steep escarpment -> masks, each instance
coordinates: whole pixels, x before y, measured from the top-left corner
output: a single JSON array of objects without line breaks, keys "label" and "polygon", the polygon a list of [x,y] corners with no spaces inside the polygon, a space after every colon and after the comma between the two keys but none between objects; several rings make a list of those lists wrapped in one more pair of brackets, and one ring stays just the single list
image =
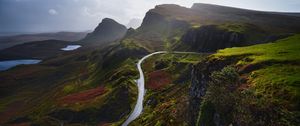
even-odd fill
[{"label": "steep escarpment", "polygon": [[250,10],[205,4],[194,4],[192,8],[188,8],[176,5],[168,4],[163,5],[159,5],[147,12],[142,24],[136,31],[135,33],[130,36],[123,39],[122,43],[135,43],[145,48],[150,51],[166,49],[169,50],[178,50],[182,51],[189,50],[209,52],[222,48],[237,46],[244,46],[270,42],[270,40],[279,39],[285,36],[299,32],[300,25],[299,24],[300,18],[297,16],[289,15],[284,13],[266,12]]},{"label": "steep escarpment", "polygon": [[[287,13],[273,12],[265,12],[261,11],[249,10],[237,8],[228,7],[216,5],[197,3],[196,3],[192,6],[192,10],[197,12],[197,16],[201,17],[203,21],[204,20],[208,21],[208,23],[224,23],[228,22],[237,23],[244,23],[256,25],[266,31],[268,31],[272,33],[277,33],[288,32],[295,33],[299,32],[300,26],[298,23],[300,20],[299,16],[294,16]],[[282,23],[283,21],[287,23]],[[202,23],[206,23],[204,22],[202,21]]]},{"label": "steep escarpment", "polygon": [[93,32],[88,34],[82,41],[81,39],[81,43],[87,45],[97,45],[106,43],[115,41],[121,39],[126,33],[127,29],[124,25],[120,24],[112,19],[106,18],[102,20],[102,21],[96,28]]},{"label": "steep escarpment", "polygon": [[[217,26],[213,26],[209,25],[210,26],[203,26],[199,28],[189,30],[181,39],[182,43],[188,45],[188,50],[200,52],[212,52],[223,48],[237,46],[245,45],[245,37],[242,33],[220,29],[217,28]],[[179,47],[179,49],[182,47],[180,43]]]},{"label": "steep escarpment", "polygon": [[230,48],[218,51],[217,53],[212,55],[204,61],[195,66],[192,73],[192,84],[190,90],[190,124],[193,125],[252,125],[297,125],[299,122],[299,75],[299,58],[297,54],[299,51],[299,34],[288,38],[279,40],[273,43],[236,48]]},{"label": "steep escarpment", "polygon": [[[166,49],[166,45],[169,43],[176,42],[174,41],[170,41],[183,35],[186,30],[190,27],[189,23],[185,21],[167,17],[163,14],[161,13],[169,13],[169,9],[164,7],[166,6],[164,5],[160,5],[162,6],[157,6],[153,9],[152,9],[147,12],[142,24],[136,31],[136,32],[126,37],[122,40],[122,43],[126,44],[131,43],[135,43],[136,45],[140,45],[150,51],[158,50],[162,50]],[[177,8],[177,7],[181,8],[185,8],[177,5],[165,5],[168,7]]]},{"label": "steep escarpment", "polygon": [[206,95],[207,89],[209,86],[209,81],[211,81],[211,80],[210,76],[213,71],[217,71],[220,70],[226,66],[231,64],[231,63],[235,61],[230,60],[224,61],[209,61],[209,58],[207,58],[193,67],[191,74],[191,86],[189,90],[189,121],[190,125],[196,125],[197,121],[199,116],[200,106],[203,101],[203,97]]},{"label": "steep escarpment", "polygon": [[222,49],[230,47],[236,47],[245,46],[270,42],[290,36],[291,34],[287,33],[277,34],[270,34],[267,32],[259,28],[254,25],[246,24],[224,24],[220,25],[206,25],[194,28],[189,29],[181,38],[181,42],[176,45],[174,45],[174,49],[177,50],[187,50],[199,52],[213,52],[219,49]]}]

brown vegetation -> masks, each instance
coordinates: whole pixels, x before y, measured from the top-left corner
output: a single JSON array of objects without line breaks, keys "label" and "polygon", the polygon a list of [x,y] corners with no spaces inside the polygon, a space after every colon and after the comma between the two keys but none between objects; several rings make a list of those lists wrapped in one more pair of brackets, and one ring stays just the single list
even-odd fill
[{"label": "brown vegetation", "polygon": [[146,83],[146,87],[153,90],[158,90],[171,83],[171,76],[166,72],[162,70],[157,70],[159,71],[155,71],[148,74],[148,78]]},{"label": "brown vegetation", "polygon": [[88,90],[73,94],[71,94],[61,98],[60,101],[61,103],[66,104],[71,104],[75,103],[88,101],[97,97],[106,93],[106,89],[103,87],[99,87],[97,88]]}]

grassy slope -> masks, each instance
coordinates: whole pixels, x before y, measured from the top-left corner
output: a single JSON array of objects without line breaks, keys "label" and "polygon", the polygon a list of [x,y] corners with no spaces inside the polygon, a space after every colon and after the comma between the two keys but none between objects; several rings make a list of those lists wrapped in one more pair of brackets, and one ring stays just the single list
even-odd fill
[{"label": "grassy slope", "polygon": [[213,55],[213,56],[218,57],[226,57],[235,56],[248,55],[250,55],[245,57],[254,60],[250,62],[242,61],[239,63],[243,64],[253,64],[257,63],[270,61],[277,62],[299,62],[300,58],[298,54],[300,53],[300,35],[295,35],[295,36],[280,40],[276,42],[267,44],[263,44],[239,48],[230,48],[218,51],[218,53]]},{"label": "grassy slope", "polygon": [[[95,125],[98,123],[114,123],[118,124],[118,121],[122,121],[134,106],[135,97],[137,93],[134,80],[137,75],[137,71],[135,68],[136,59],[127,57],[126,56],[115,62],[106,63],[103,67],[104,62],[110,59],[108,55],[105,59],[103,55],[103,50],[91,50],[74,54],[65,55],[48,60],[38,65],[23,66],[17,67],[7,71],[0,72],[0,77],[4,78],[1,82],[2,90],[6,92],[1,92],[0,108],[1,124],[8,121],[16,123],[16,120],[24,120],[19,122],[28,122],[32,124],[39,124],[44,125],[48,124],[55,125],[69,117],[74,117],[73,121],[69,124],[85,125],[83,124]],[[82,96],[80,100],[70,99],[76,103],[69,103],[61,99],[67,96]],[[101,95],[97,95],[98,92],[94,92],[92,90],[100,87],[105,88],[105,93]],[[21,109],[14,109],[17,103],[18,104],[22,105]],[[77,116],[86,116],[80,120],[76,120]],[[66,110],[73,114],[64,113],[65,109]],[[58,116],[63,114],[66,116]],[[89,94],[83,92],[85,92],[91,93]]]},{"label": "grassy slope", "polygon": [[[143,69],[145,74],[146,80],[146,92],[144,106],[144,110],[141,116],[136,120],[129,125],[142,125],[146,126],[161,125],[187,125],[187,117],[188,91],[190,83],[190,74],[191,66],[195,63],[202,60],[206,55],[194,54],[158,54],[160,55],[155,55],[145,60],[143,64]],[[154,83],[159,83],[163,84],[156,88],[152,88],[149,81],[153,81],[152,79],[158,80]],[[164,72],[162,79],[157,79],[160,77],[151,78],[152,73],[158,73],[160,72]],[[170,78],[172,82],[161,82],[166,78]]]},{"label": "grassy slope", "polygon": [[[297,17],[287,16],[283,14],[264,12],[253,11],[235,8],[231,8],[227,7],[203,4],[195,4],[193,8],[189,8],[183,7],[176,5],[172,5],[168,4],[166,5],[159,5],[152,9],[147,13],[143,23],[141,27],[134,33],[130,36],[125,37],[124,43],[128,42],[137,43],[137,45],[144,46],[147,50],[151,51],[155,51],[162,50],[164,45],[164,41],[169,41],[171,47],[176,47],[176,49],[183,51],[188,49],[190,45],[183,44],[179,41],[182,36],[189,29],[194,29],[202,26],[209,25],[215,25],[222,29],[224,29],[229,32],[235,32],[242,33],[246,40],[238,46],[253,45],[263,41],[270,36],[279,36],[286,33],[295,33],[299,32],[299,23],[300,18]],[[281,23],[284,21],[288,21],[288,23]]]},{"label": "grassy slope", "polygon": [[[274,101],[278,98],[282,100],[294,100],[289,102],[298,103],[300,96],[300,84],[299,86],[300,78],[300,64],[299,66],[300,60],[300,35],[296,35],[291,37],[277,41],[273,43],[266,44],[262,44],[253,46],[238,48],[230,48],[222,50],[212,56],[215,58],[222,58],[239,56],[243,56],[243,59],[239,60],[236,65],[239,65],[249,67],[261,64],[268,64],[263,67],[250,73],[250,80],[249,80],[256,89],[257,93],[261,93],[267,95],[273,95]],[[288,96],[292,99],[286,99],[285,96]],[[277,89],[277,88],[281,89],[275,91],[272,89]],[[285,94],[288,93],[289,95]]]},{"label": "grassy slope", "polygon": [[[238,60],[233,65],[237,67],[241,78],[245,78],[247,81],[241,84],[239,89],[243,89],[237,93],[236,97],[241,97],[243,98],[238,100],[238,103],[242,103],[246,106],[239,106],[245,110],[249,109],[253,112],[250,114],[242,114],[249,117],[245,120],[251,124],[276,125],[296,125],[299,121],[300,114],[299,110],[300,104],[300,55],[300,34],[270,43],[251,46],[235,48],[229,48],[220,50],[215,54],[210,57],[210,60],[221,61],[231,59]],[[266,114],[272,114],[268,118],[270,122],[266,120],[261,120],[262,118],[258,120],[252,120],[256,118],[258,112],[263,112]],[[202,114],[210,115],[208,113],[202,112]],[[237,111],[236,115],[239,115]]]}]

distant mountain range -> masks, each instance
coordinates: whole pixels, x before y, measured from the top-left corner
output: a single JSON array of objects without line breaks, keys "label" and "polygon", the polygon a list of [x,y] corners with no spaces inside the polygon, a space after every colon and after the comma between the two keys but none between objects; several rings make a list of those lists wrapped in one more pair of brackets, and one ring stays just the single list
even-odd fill
[{"label": "distant mountain range", "polygon": [[12,46],[24,43],[36,41],[51,40],[49,39],[56,40],[68,41],[72,42],[77,41],[85,37],[89,31],[85,31],[87,32],[66,32],[48,33],[30,34],[25,34],[13,36],[0,36],[0,50],[5,48],[12,47]]}]

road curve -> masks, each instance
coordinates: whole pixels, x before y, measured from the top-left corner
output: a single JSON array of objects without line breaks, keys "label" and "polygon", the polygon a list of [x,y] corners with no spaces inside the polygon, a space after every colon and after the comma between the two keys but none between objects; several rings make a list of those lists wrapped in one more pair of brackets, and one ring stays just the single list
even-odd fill
[{"label": "road curve", "polygon": [[139,73],[140,78],[135,82],[137,82],[138,90],[138,97],[137,102],[133,111],[130,115],[128,119],[122,124],[122,126],[126,126],[131,122],[137,118],[141,113],[143,108],[143,102],[145,91],[145,87],[144,89],[145,83],[144,76],[141,66],[143,61],[148,58],[156,54],[167,53],[166,51],[158,51],[160,52],[155,52],[145,56],[141,59],[139,61],[137,65],[137,66]]},{"label": "road curve", "polygon": [[[141,66],[143,61],[148,58],[152,56],[158,54],[167,53],[169,52],[165,51],[158,51],[145,56],[141,59],[139,61],[137,65],[137,66],[139,73],[140,78],[135,82],[137,82],[138,90],[138,98],[135,107],[133,111],[128,118],[122,125],[122,126],[126,126],[131,122],[137,118],[141,113],[143,108],[143,103],[145,91],[145,84],[144,75]],[[174,54],[199,54],[201,53],[191,52],[180,52],[174,51],[176,52],[170,52],[168,53]]]}]

